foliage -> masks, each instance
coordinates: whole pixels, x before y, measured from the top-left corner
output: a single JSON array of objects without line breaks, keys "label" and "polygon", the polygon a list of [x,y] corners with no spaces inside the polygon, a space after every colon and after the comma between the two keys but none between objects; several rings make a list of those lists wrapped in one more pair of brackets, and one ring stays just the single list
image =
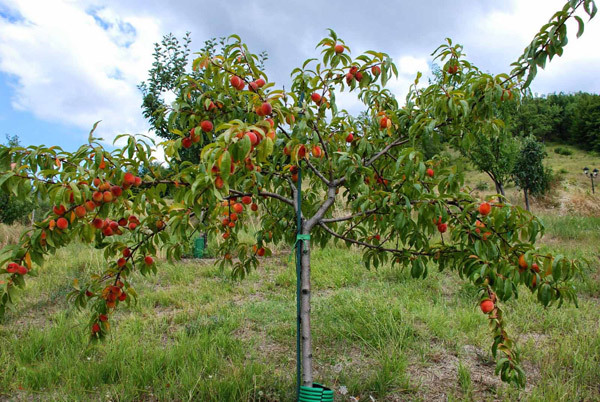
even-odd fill
[{"label": "foliage", "polygon": [[554,153],[565,156],[569,156],[573,154],[573,153],[574,152],[569,149],[568,148],[559,146],[559,147],[554,148]]},{"label": "foliage", "polygon": [[[104,249],[107,266],[88,280],[76,281],[69,299],[78,307],[90,306],[89,332],[94,341],[108,336],[110,318],[120,303],[131,303],[137,296],[132,279],[134,274],[146,275],[158,271],[153,257],[160,248],[169,259],[179,259],[190,236],[190,228],[203,221],[207,232],[223,236],[219,251],[221,267],[231,267],[234,276],[243,277],[271,252],[269,246],[282,240],[294,245],[298,203],[297,180],[303,184],[300,231],[311,238],[302,244],[302,283],[303,345],[303,383],[312,383],[310,336],[310,246],[331,242],[362,248],[364,265],[376,268],[388,263],[406,268],[414,278],[425,278],[432,267],[451,270],[475,285],[487,309],[498,373],[503,380],[523,385],[525,378],[513,340],[508,336],[501,302],[516,298],[523,284],[546,306],[577,300],[572,280],[579,268],[578,262],[540,252],[533,244],[544,232],[540,221],[522,209],[505,203],[482,203],[464,189],[462,175],[438,157],[428,161],[413,147],[424,135],[438,136],[442,130],[449,143],[466,149],[477,142],[477,133],[500,132],[504,123],[497,116],[497,109],[529,84],[538,66],[560,51],[566,42],[566,22],[580,6],[592,17],[596,5],[588,1],[569,2],[536,37],[511,74],[485,74],[465,59],[461,46],[448,40],[433,53],[442,66],[442,80],[421,88],[418,74],[402,108],[386,85],[398,71],[387,54],[370,50],[352,59],[349,48],[333,31],[318,44],[322,58],[309,60],[291,72],[293,82],[289,90],[278,89],[259,66],[261,57],[252,53],[236,34],[223,43],[222,55],[204,51],[193,61],[193,71],[177,80],[176,99],[166,111],[166,129],[175,136],[164,141],[165,154],[174,162],[167,173],[152,168],[152,144],[146,139],[123,135],[126,145],[108,153],[91,131],[88,143],[72,153],[53,147],[0,147],[0,188],[23,199],[32,195],[52,201],[56,208],[24,235],[18,245],[5,247],[0,257],[5,282],[0,299],[0,315],[13,305],[15,291],[43,264],[45,256],[77,239]],[[343,91],[353,92],[366,108],[358,118],[337,107],[336,95]],[[240,234],[255,212],[259,224],[253,242],[242,241]],[[200,155],[198,163],[182,159],[182,148]],[[168,188],[173,198],[167,201],[163,195]],[[148,173],[136,178],[141,168]]]},{"label": "foliage", "polygon": [[[138,85],[143,97],[142,109],[144,117],[148,120],[158,136],[167,139],[177,138],[177,134],[170,131],[167,116],[176,116],[170,113],[172,109],[166,100],[172,97],[177,98],[181,96],[181,79],[201,79],[204,70],[198,69],[190,70],[190,53],[191,35],[188,31],[180,41],[172,33],[165,35],[160,43],[156,43],[153,55],[154,61],[148,73],[148,79]],[[226,58],[225,49],[225,38],[212,38],[204,42],[204,46],[199,53],[221,58]],[[198,154],[192,150],[181,149],[179,154],[182,159],[198,163]],[[267,58],[266,52],[259,54],[258,67],[262,69]],[[188,101],[193,103],[196,99],[193,92],[188,92]],[[204,142],[209,139],[203,138]]]},{"label": "foliage", "polygon": [[529,136],[522,139],[518,156],[514,169],[513,176],[516,185],[533,195],[541,195],[549,189],[552,174],[550,168],[545,168],[543,164],[543,160],[547,155],[543,144],[537,140],[534,136]]},{"label": "foliage", "polygon": [[584,150],[591,150],[600,151],[600,95],[579,92],[572,94],[550,94],[540,97],[525,97],[520,107],[515,107],[511,114],[512,116],[508,124],[511,130],[517,135],[525,136],[531,134],[542,140],[549,140],[574,145]]},{"label": "foliage", "polygon": [[[27,216],[34,210],[34,203],[29,199],[18,199],[14,197],[9,193],[0,189],[0,223],[4,223],[10,225],[16,222],[24,223],[27,219]],[[11,137],[6,134],[7,146],[12,147],[19,147],[19,138],[15,135]]]}]

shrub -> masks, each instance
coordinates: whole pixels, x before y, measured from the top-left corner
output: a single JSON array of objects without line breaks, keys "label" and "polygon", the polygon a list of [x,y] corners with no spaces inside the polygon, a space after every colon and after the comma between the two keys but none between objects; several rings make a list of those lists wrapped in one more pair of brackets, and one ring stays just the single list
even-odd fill
[{"label": "shrub", "polygon": [[573,153],[570,149],[563,147],[559,146],[554,149],[554,152],[557,154],[565,156],[569,156],[573,154]]}]

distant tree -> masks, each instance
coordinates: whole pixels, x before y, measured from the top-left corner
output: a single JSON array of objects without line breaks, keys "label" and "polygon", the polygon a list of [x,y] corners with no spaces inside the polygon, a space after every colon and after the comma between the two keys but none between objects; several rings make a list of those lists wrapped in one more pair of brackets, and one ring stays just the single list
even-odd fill
[{"label": "distant tree", "polygon": [[522,139],[513,172],[513,179],[518,187],[522,189],[524,193],[526,208],[529,212],[530,208],[528,195],[540,195],[544,193],[548,190],[551,176],[551,170],[543,166],[543,160],[547,155],[544,145],[540,142],[532,135]]},{"label": "distant tree", "polygon": [[473,133],[475,140],[469,147],[461,147],[461,151],[477,169],[487,174],[494,183],[497,194],[505,195],[504,187],[510,179],[514,169],[518,151],[518,143],[507,130],[502,130],[495,134],[488,134],[481,132]]},{"label": "distant tree", "polygon": [[[16,222],[24,222],[29,214],[34,210],[34,203],[27,199],[23,199],[21,200],[13,196],[9,193],[0,189],[0,222],[10,225]],[[6,133],[6,145],[9,147],[20,147],[20,142],[17,135],[10,136]]]}]

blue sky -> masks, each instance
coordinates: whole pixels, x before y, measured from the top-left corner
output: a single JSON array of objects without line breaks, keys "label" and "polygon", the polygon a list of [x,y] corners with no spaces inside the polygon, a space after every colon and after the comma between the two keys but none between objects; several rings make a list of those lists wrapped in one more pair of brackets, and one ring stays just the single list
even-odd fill
[{"label": "blue sky", "polygon": [[[289,72],[307,58],[316,56],[314,46],[332,27],[356,53],[373,48],[389,53],[400,67],[400,77],[390,85],[399,98],[404,96],[417,71],[428,73],[431,60],[430,53],[448,36],[463,44],[470,60],[484,70],[498,73],[510,70],[510,63],[516,59],[535,33],[566,0],[540,0],[492,2],[485,0],[437,0],[382,2],[317,1],[289,2],[266,0],[260,2],[234,1],[174,0],[169,3],[143,0],[0,0],[0,140],[4,142],[4,134],[19,135],[23,144],[54,144],[73,150],[86,141],[89,130],[95,121],[103,120],[97,132],[109,141],[120,133],[147,133],[149,126],[140,114],[141,95],[135,86],[145,79],[152,62],[153,44],[171,31],[179,36],[192,31],[193,49],[199,49],[206,39],[237,33],[257,52],[265,50],[270,54],[266,66],[270,79],[280,84],[288,80]],[[591,21],[581,39],[574,39],[575,27],[571,26],[571,39],[564,55],[539,74],[532,87],[536,93],[580,91],[600,92],[600,55],[594,51],[600,41],[600,17]],[[351,111],[359,107],[357,101],[347,96],[340,99]]]}]

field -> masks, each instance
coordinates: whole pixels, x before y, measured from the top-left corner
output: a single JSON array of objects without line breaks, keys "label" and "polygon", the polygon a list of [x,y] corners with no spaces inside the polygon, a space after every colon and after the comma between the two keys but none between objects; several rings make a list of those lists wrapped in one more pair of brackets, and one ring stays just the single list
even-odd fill
[{"label": "field", "polygon": [[[519,342],[528,377],[527,386],[523,391],[501,383],[495,375],[486,318],[478,309],[476,288],[459,280],[454,273],[431,270],[427,280],[415,280],[399,269],[387,267],[369,271],[362,265],[359,251],[331,246],[313,253],[313,326],[316,379],[336,390],[336,400],[417,400],[527,400],[538,401],[573,400],[600,400],[600,196],[589,195],[589,181],[580,173],[582,166],[598,166],[598,158],[576,152],[573,156],[559,156],[549,149],[550,164],[560,176],[551,195],[533,203],[533,209],[546,223],[547,232],[542,242],[545,249],[590,261],[576,282],[580,296],[579,309],[572,305],[543,309],[525,288],[506,307],[510,332]],[[180,400],[223,401],[247,400],[292,401],[295,395],[295,271],[287,248],[283,246],[256,271],[242,281],[232,280],[228,273],[218,269],[213,260],[185,260],[176,264],[161,262],[158,276],[134,279],[140,298],[137,304],[117,312],[109,341],[90,345],[85,331],[89,315],[66,305],[65,297],[76,277],[82,280],[102,267],[103,259],[97,250],[73,244],[48,261],[36,279],[29,282],[28,291],[21,294],[16,313],[10,313],[0,327],[0,400]],[[479,173],[468,173],[468,182],[482,194],[489,193],[482,184],[487,179]],[[0,227],[0,243],[10,241],[11,228]],[[508,188],[508,197],[522,204],[522,198],[515,188]]]}]

